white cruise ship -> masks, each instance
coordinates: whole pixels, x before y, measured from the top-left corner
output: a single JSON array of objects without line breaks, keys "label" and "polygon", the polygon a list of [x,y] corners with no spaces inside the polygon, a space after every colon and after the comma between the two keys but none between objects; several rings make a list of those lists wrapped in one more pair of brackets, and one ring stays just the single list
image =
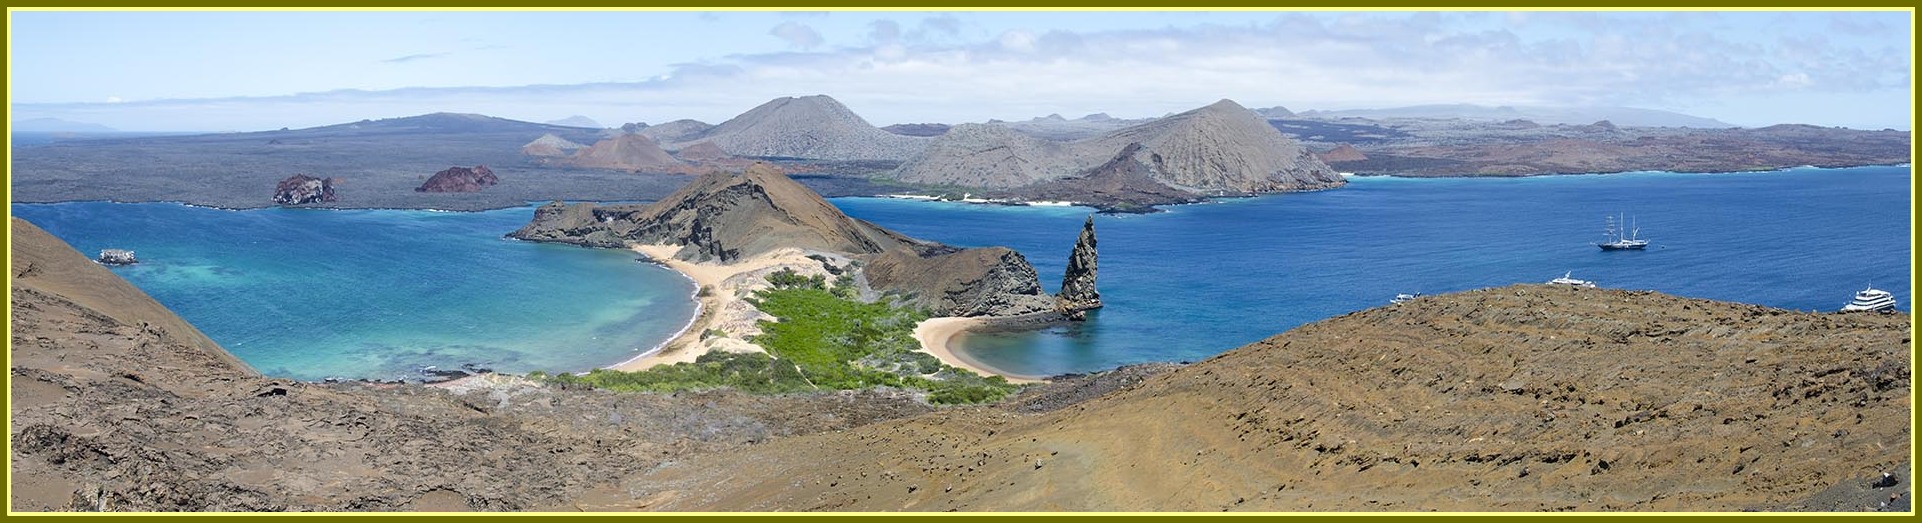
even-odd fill
[{"label": "white cruise ship", "polygon": [[1854,299],[1842,308],[1842,312],[1865,311],[1890,312],[1894,310],[1895,301],[1891,293],[1882,290],[1874,289],[1872,286],[1855,294]]},{"label": "white cruise ship", "polygon": [[1597,287],[1595,283],[1591,281],[1572,278],[1572,271],[1570,271],[1562,277],[1556,278],[1547,283],[1554,285],[1567,285],[1571,286],[1592,288]]}]

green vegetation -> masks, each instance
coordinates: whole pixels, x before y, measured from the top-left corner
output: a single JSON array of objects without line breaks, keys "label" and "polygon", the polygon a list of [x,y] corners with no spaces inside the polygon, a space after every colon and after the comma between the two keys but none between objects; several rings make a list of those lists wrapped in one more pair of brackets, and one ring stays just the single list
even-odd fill
[{"label": "green vegetation", "polygon": [[667,392],[729,388],[754,393],[779,393],[815,390],[800,374],[794,364],[772,358],[764,353],[740,353],[712,352],[698,357],[695,362],[660,366],[632,373],[599,368],[581,376],[566,373],[548,374],[536,371],[527,375],[531,379],[559,385],[580,385],[625,392]]},{"label": "green vegetation", "polygon": [[757,307],[781,320],[761,323],[764,334],[754,340],[781,359],[794,362],[809,381],[826,389],[859,389],[880,385],[928,391],[930,401],[937,403],[972,403],[997,400],[1016,388],[1001,377],[986,377],[942,364],[931,356],[918,351],[918,343],[911,334],[915,324],[927,318],[926,313],[885,303],[862,303],[819,288],[793,288],[761,291],[753,301]]},{"label": "green vegetation", "polygon": [[773,354],[709,353],[692,362],[663,366],[635,373],[599,369],[583,375],[533,373],[530,378],[551,383],[591,386],[613,390],[666,392],[727,387],[754,393],[775,393],[820,390],[863,389],[880,386],[926,391],[932,403],[976,403],[998,400],[1017,388],[1000,377],[986,377],[946,365],[919,350],[912,333],[914,325],[928,317],[925,312],[886,303],[863,303],[856,300],[852,277],[838,277],[830,288],[824,276],[804,277],[787,269],[767,276],[774,288],[757,292],[748,302],[780,320],[759,324],[764,333],[752,340]]},{"label": "green vegetation", "polygon": [[791,269],[786,268],[767,275],[766,280],[777,289],[811,289],[822,290],[826,288],[826,281],[824,276],[818,275],[810,277],[802,276]]},{"label": "green vegetation", "polygon": [[838,276],[835,281],[834,286],[830,288],[830,292],[836,297],[849,300],[853,300],[857,299],[858,293],[854,279],[851,273],[845,273]]}]

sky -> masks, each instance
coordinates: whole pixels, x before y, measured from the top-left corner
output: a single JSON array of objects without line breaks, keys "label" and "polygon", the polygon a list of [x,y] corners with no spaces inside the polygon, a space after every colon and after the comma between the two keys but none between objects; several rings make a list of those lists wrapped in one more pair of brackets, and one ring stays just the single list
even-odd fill
[{"label": "sky", "polygon": [[1398,12],[970,12],[844,11],[822,12],[451,11],[317,12],[79,12],[9,11],[9,101],[13,119],[59,118],[133,131],[242,131],[303,127],[439,112],[479,113],[533,122],[583,115],[607,126],[691,118],[715,124],[782,96],[831,95],[874,124],[1022,120],[1050,114],[1139,118],[1189,110],[1227,97],[1251,108],[1339,110],[1461,103],[1494,106],[1620,106],[1667,110],[1753,127],[1784,123],[1908,130],[1912,121],[1912,12]]}]

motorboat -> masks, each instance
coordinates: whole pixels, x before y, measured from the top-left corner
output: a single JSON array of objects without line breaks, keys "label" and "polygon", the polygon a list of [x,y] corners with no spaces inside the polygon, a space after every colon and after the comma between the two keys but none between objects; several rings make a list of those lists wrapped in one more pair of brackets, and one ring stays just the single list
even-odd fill
[{"label": "motorboat", "polygon": [[1591,281],[1572,278],[1572,271],[1570,271],[1562,277],[1556,278],[1546,283],[1553,285],[1564,285],[1576,287],[1596,288],[1596,284]]}]

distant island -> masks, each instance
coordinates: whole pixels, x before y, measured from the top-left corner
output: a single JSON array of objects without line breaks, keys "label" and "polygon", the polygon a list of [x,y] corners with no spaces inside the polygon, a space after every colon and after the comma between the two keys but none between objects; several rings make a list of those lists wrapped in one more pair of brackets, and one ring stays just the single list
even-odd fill
[{"label": "distant island", "polygon": [[[16,142],[13,169],[15,201],[177,201],[228,208],[268,207],[274,183],[297,173],[341,181],[337,199],[305,205],[347,208],[493,209],[552,199],[650,201],[668,196],[691,176],[715,169],[740,170],[756,161],[773,162],[812,190],[831,197],[908,194],[1005,202],[1071,202],[1110,212],[1151,212],[1159,205],[1217,197],[1338,188],[1346,182],[1337,173],[1402,176],[1516,176],[1656,170],[1686,172],[1758,171],[1810,165],[1826,168],[1910,162],[1910,133],[1786,124],[1760,128],[1713,127],[1721,123],[1672,113],[1622,108],[1566,109],[1433,106],[1373,111],[1292,111],[1280,106],[1251,110],[1229,100],[1158,118],[1126,119],[1100,114],[1071,119],[1055,115],[1014,122],[904,124],[877,128],[832,97],[817,95],[774,99],[717,125],[686,119],[651,125],[639,121],[608,129],[581,117],[540,124],[479,115],[443,113],[264,132]],[[487,165],[501,181],[484,191],[413,191],[449,165]],[[1567,124],[1566,120],[1599,115],[1624,118]]]}]

